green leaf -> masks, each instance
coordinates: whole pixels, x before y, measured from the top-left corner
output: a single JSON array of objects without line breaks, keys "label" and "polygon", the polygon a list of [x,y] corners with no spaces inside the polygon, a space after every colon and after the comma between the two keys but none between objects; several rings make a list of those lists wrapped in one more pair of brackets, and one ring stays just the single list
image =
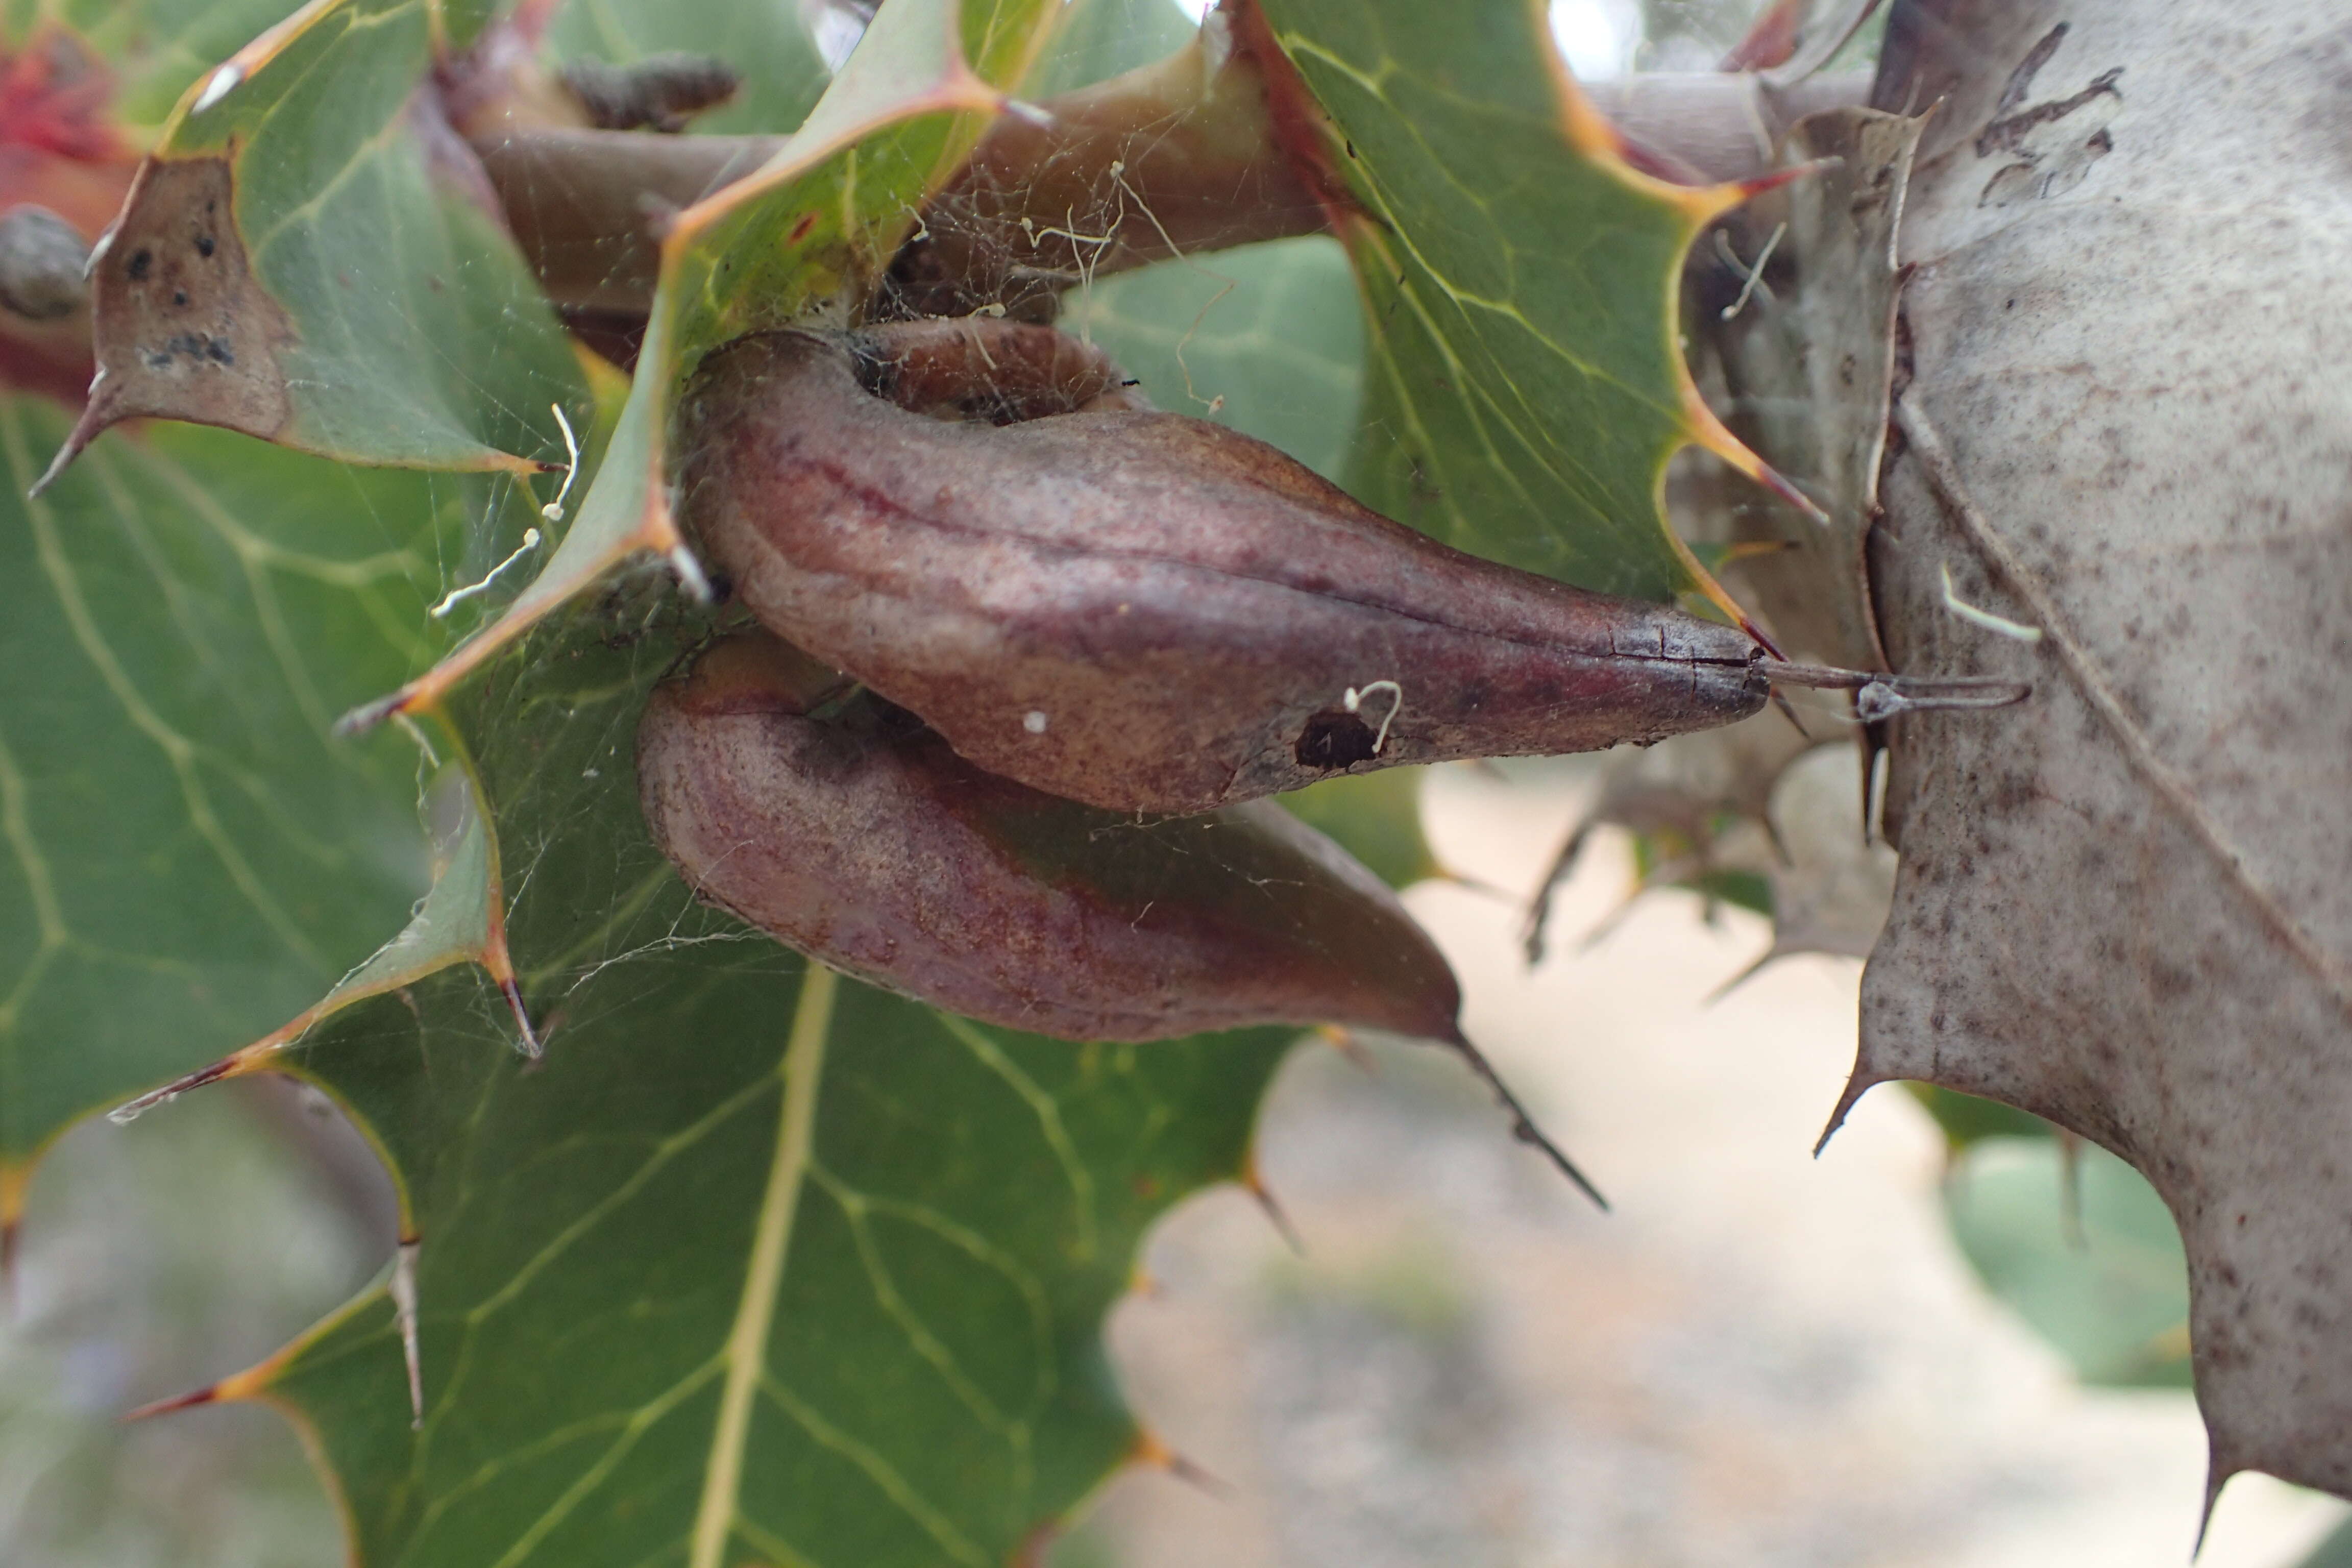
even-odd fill
[{"label": "green leaf", "polygon": [[2001,1103],[1915,1080],[1904,1084],[1938,1125],[1950,1149],[1956,1152],[1991,1137],[2050,1139],[2055,1131],[2049,1123],[2032,1113]]},{"label": "green leaf", "polygon": [[1185,1191],[1240,1173],[1255,1101],[1287,1037],[1265,1034],[1136,1047],[1077,1047],[982,1029],[830,976],[809,982],[772,952],[698,963],[688,954],[631,963],[567,998],[583,1020],[561,1032],[541,1071],[522,1074],[457,975],[422,988],[423,1030],[394,1003],[311,1055],[317,1070],[367,1115],[396,1101],[444,1151],[416,1208],[425,1424],[412,1434],[394,1314],[376,1297],[303,1346],[267,1384],[310,1424],[353,1511],[359,1563],[415,1564],[718,1563],[996,1563],[1082,1499],[1138,1447],[1104,1363],[1097,1331],[1146,1225]]},{"label": "green leaf", "polygon": [[588,412],[579,367],[552,310],[539,292],[478,164],[422,89],[433,55],[433,12],[425,0],[342,0],[305,11],[249,44],[186,90],[93,268],[96,353],[102,374],[61,460],[121,419],[150,415],[220,425],[307,451],[350,460],[446,469],[529,472],[562,460],[566,447],[550,405],[562,404],[575,424]]},{"label": "green leaf", "polygon": [[1987,1286],[2065,1356],[2086,1383],[2127,1386],[2189,1387],[2187,1268],[2177,1228],[2161,1198],[2130,1166],[2094,1145],[2079,1145],[2072,1204],[2079,1205],[2079,1230],[2070,1216],[2066,1152],[2053,1139],[1993,1138],[1970,1145],[1946,1184],[1947,1218],[1963,1252]]},{"label": "green leaf", "polygon": [[1344,249],[1327,237],[1305,237],[1160,263],[1073,289],[1065,298],[1062,327],[1100,344],[1160,407],[1223,424],[1265,439],[1330,479],[1339,477],[1354,428],[1363,382],[1365,332]]},{"label": "green leaf", "polygon": [[448,583],[474,581],[514,546],[528,519],[509,481],[349,468],[217,431],[169,425],[101,441],[45,496],[20,499],[65,420],[46,400],[0,395],[0,1190],[70,1121],[249,1042],[305,1009],[400,928],[426,883],[427,852],[417,825],[420,753],[396,733],[354,742],[329,738],[331,717],[355,697],[431,663],[452,635],[426,612]]},{"label": "green leaf", "polygon": [[1742,198],[1738,188],[1684,189],[1637,174],[1624,163],[1612,133],[1576,92],[1550,37],[1544,6],[1517,0],[1436,7],[1408,0],[1263,0],[1276,36],[1333,122],[1332,161],[1364,212],[1345,235],[1376,331],[1366,402],[1347,482],[1366,503],[1465,550],[1599,590],[1659,600],[1696,588],[1730,607],[1665,524],[1660,492],[1666,461],[1684,446],[1700,441],[1751,473],[1762,469],[1698,402],[1679,352],[1676,293],[1684,254],[1708,220]]},{"label": "green leaf", "polygon": [[1443,872],[1423,832],[1419,798],[1425,769],[1402,766],[1370,773],[1339,776],[1276,798],[1301,819],[1328,836],[1392,887],[1401,889]]},{"label": "green leaf", "polygon": [[544,637],[469,693],[467,721],[514,871],[509,934],[549,1038],[545,1060],[526,1065],[510,1050],[495,994],[459,970],[331,1020],[289,1057],[353,1110],[392,1159],[418,1244],[416,1279],[425,1424],[411,1432],[396,1315],[379,1296],[220,1393],[286,1403],[310,1426],[352,1511],[359,1563],[414,1565],[783,1563],[996,1563],[1085,1496],[1139,1445],[1101,1357],[1099,1319],[1127,1283],[1142,1227],[1188,1190],[1242,1173],[1257,1100],[1294,1032],[1276,1028],[1136,1047],[1077,1046],[978,1026],[817,971],[688,896],[647,839],[635,800],[631,742],[644,691],[698,632],[687,622],[629,641],[592,617],[562,644]]},{"label": "green leaf", "polygon": [[585,56],[621,65],[669,50],[713,56],[735,68],[742,84],[730,102],[694,119],[688,129],[696,134],[782,133],[802,123],[825,87],[828,72],[795,5],[743,5],[737,0],[572,0],[558,10],[545,35],[548,52],[556,62]]},{"label": "green leaf", "polygon": [[[275,1132],[292,1099],[268,1085],[208,1095],[137,1127],[67,1139],[44,1163],[16,1266],[21,1309],[0,1343],[0,1471],[24,1490],[9,1510],[1,1559],[26,1568],[303,1568],[340,1562],[340,1523],[294,1434],[261,1415],[179,1425],[176,1431],[123,1421],[115,1392],[181,1389],[217,1370],[223,1355],[258,1353],[346,1298],[376,1270],[375,1247],[311,1152]],[[100,1366],[107,1394],[92,1399],[90,1372]]]},{"label": "green leaf", "polygon": [[1025,97],[1042,99],[1087,86],[1160,60],[1184,46],[1198,31],[1169,0],[1071,0],[1034,71],[1021,85]]},{"label": "green leaf", "polygon": [[1774,900],[1769,879],[1761,874],[1740,869],[1718,868],[1701,873],[1682,884],[1711,902],[1730,904],[1770,919],[1774,913]]},{"label": "green leaf", "polygon": [[665,250],[664,278],[654,310],[666,321],[662,357],[652,367],[671,382],[692,368],[705,352],[747,333],[803,321],[824,306],[854,312],[914,224],[920,202],[958,167],[1009,88],[1029,70],[1057,7],[1047,0],[893,0],[878,11],[848,62],[804,124],[768,166],[680,216]]}]

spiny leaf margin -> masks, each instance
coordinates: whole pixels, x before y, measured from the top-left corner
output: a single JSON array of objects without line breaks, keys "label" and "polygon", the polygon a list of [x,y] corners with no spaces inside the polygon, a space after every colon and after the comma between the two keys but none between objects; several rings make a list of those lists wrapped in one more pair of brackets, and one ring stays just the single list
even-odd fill
[{"label": "spiny leaf margin", "polygon": [[1747,619],[1671,529],[1662,505],[1665,465],[1678,450],[1696,443],[1766,485],[1786,486],[1720,425],[1696,393],[1680,351],[1678,284],[1684,255],[1710,222],[1753,193],[1749,185],[1680,186],[1635,170],[1620,138],[1582,96],[1558,53],[1541,0],[1486,0],[1439,10],[1400,0],[1260,0],[1268,28],[1328,118],[1322,154],[1352,205],[1333,214],[1352,257],[1374,340],[1366,405],[1348,476],[1366,503],[1459,547],[1592,589],[1660,601],[1695,591],[1745,625]]}]

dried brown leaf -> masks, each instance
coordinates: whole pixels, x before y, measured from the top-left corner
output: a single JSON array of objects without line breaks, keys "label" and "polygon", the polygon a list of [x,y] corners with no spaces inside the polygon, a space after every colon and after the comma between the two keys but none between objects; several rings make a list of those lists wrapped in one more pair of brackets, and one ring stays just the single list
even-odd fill
[{"label": "dried brown leaf", "polygon": [[123,419],[143,416],[194,418],[267,439],[278,437],[290,416],[291,404],[279,354],[295,338],[289,317],[252,271],[234,214],[236,180],[226,157],[150,162],[142,170],[128,201],[131,216],[114,234],[92,270],[98,311],[106,327],[95,342],[100,372],[82,426],[90,434]]}]

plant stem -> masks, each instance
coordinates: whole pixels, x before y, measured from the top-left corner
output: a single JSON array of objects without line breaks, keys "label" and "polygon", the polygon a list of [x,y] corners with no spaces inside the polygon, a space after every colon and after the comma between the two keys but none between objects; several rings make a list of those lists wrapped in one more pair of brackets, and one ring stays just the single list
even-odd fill
[{"label": "plant stem", "polygon": [[[1046,102],[1045,121],[1009,113],[989,131],[965,170],[925,211],[928,232],[893,269],[897,309],[904,314],[960,314],[990,303],[1032,309],[1080,278],[1106,276],[1169,257],[1323,230],[1325,204],[1271,134],[1265,74],[1252,54],[1196,41],[1164,60]],[[604,317],[643,315],[656,280],[658,232],[668,215],[759,167],[782,145],[783,137],[673,136],[504,123],[473,141],[517,238],[553,302],[567,311]],[[1766,172],[1777,141],[1802,113],[1866,100],[1867,77],[1822,77],[1775,93],[1746,75],[1654,75],[1591,83],[1585,89],[1654,163],[1694,181],[1739,180]]]}]

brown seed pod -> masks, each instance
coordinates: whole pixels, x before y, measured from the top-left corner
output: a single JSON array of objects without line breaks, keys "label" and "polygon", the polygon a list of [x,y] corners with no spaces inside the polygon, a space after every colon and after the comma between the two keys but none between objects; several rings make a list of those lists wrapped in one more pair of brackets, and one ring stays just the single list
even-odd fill
[{"label": "brown seed pod", "polygon": [[805,716],[826,695],[828,673],[764,637],[729,639],[650,697],[639,731],[639,783],[653,836],[701,896],[835,967],[976,1018],[1065,1038],[1133,1042],[1267,1022],[1356,1024],[1433,1038],[1453,1038],[1459,993],[1448,965],[1387,888],[1326,838],[1267,802],[1190,818],[1140,819],[1060,799],[980,771],[902,712],[865,699],[825,721]]},{"label": "brown seed pod", "polygon": [[801,952],[874,984],[986,1022],[1074,1040],[1144,1041],[1252,1025],[1340,1023],[1388,1030],[1453,1045],[1503,1096],[1523,1131],[1582,1185],[1583,1179],[1532,1126],[1457,1028],[1458,985],[1445,960],[1384,884],[1332,842],[1268,801],[1186,818],[1144,819],[1072,803],[980,771],[905,712],[861,693],[838,701],[849,683],[775,639],[758,634],[717,644],[685,679],[651,693],[637,736],[640,793],[652,837],[699,895]]},{"label": "brown seed pod", "polygon": [[[761,621],[920,716],[982,768],[1071,799],[1126,811],[1194,812],[1306,785],[1336,773],[1458,758],[1590,751],[1722,724],[1759,710],[1769,691],[1760,652],[1743,633],[1670,609],[1591,594],[1454,551],[1370,511],[1270,446],[1203,421],[1145,410],[1101,411],[1120,383],[1106,360],[1048,328],[971,319],[910,323],[849,336],[789,331],[747,337],[709,358],[682,403],[680,514]],[[935,413],[981,413],[960,424],[910,413],[902,401]]]}]

